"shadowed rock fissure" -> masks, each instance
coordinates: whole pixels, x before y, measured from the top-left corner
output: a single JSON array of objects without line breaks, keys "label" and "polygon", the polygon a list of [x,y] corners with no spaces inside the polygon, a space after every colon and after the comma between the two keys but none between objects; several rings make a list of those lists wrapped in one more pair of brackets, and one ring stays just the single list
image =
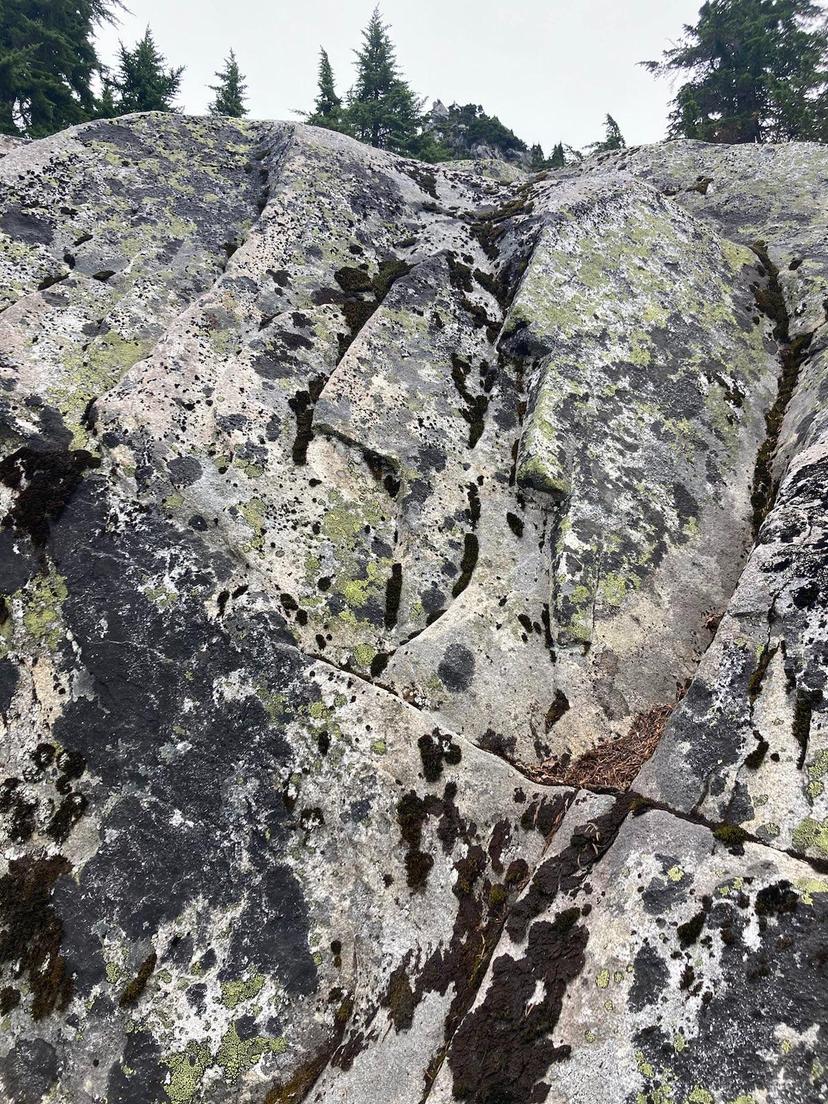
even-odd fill
[{"label": "shadowed rock fissure", "polygon": [[779,268],[770,260],[765,242],[756,242],[752,247],[760,261],[766,277],[766,286],[754,288],[757,308],[774,323],[774,336],[779,346],[780,372],[776,398],[766,416],[766,435],[757,455],[751,499],[755,537],[773,505],[778,489],[778,483],[773,476],[773,466],[785,413],[796,388],[801,368],[808,355],[808,350],[813,338],[813,332],[797,335],[793,339],[790,335],[790,318],[785,299],[779,280]]}]

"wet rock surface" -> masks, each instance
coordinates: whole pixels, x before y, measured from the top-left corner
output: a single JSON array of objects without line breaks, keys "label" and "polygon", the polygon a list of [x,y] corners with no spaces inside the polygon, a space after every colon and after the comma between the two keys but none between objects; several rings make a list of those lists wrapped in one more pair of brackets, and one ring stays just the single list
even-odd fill
[{"label": "wet rock surface", "polygon": [[712,147],[686,141],[593,158],[578,169],[531,178],[497,164],[424,166],[306,126],[143,114],[0,150],[0,715],[2,726],[0,921],[0,1084],[6,1099],[36,1104],[263,1102],[782,1104],[826,1099],[825,904],[828,899],[826,519],[828,506],[828,328],[824,146]]}]

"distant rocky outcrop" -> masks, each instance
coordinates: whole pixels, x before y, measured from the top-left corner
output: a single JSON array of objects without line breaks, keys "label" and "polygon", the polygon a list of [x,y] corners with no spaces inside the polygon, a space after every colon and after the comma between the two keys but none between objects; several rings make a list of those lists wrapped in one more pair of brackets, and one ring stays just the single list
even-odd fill
[{"label": "distant rocky outcrop", "polygon": [[812,145],[721,147],[683,141],[592,157],[577,168],[530,177],[503,162],[426,166],[302,125],[137,114],[0,149],[0,506],[0,696],[4,865],[0,874],[0,1086],[14,1104],[299,1104],[816,1104],[826,1093],[825,919],[828,912],[828,305],[828,148]]},{"label": "distant rocky outcrop", "polygon": [[501,159],[529,169],[532,156],[526,144],[519,138],[496,117],[487,115],[480,105],[469,104],[465,105],[452,104],[448,107],[437,99],[424,119],[424,132],[435,141],[444,156],[438,159],[466,160]]}]

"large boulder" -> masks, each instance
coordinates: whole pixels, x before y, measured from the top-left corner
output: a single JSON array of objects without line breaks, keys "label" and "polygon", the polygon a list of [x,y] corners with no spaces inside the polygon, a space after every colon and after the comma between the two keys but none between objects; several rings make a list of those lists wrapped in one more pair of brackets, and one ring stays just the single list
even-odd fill
[{"label": "large boulder", "polygon": [[824,922],[828,825],[826,549],[828,400],[824,146],[722,148],[679,142],[598,157],[573,170],[534,177],[488,162],[427,166],[303,125],[138,114],[84,125],[43,141],[6,143],[0,151],[0,735],[4,763],[0,787],[0,1086],[14,1104],[368,1103],[808,1104],[825,1098]]}]

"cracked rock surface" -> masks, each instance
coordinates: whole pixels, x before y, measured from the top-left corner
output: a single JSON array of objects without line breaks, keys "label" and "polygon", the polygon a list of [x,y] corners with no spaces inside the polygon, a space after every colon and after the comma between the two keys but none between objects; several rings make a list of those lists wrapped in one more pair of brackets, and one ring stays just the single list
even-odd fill
[{"label": "cracked rock surface", "polygon": [[496,163],[421,165],[303,125],[137,114],[0,147],[0,811],[0,1098],[23,1104],[452,1104],[810,1104],[827,1099],[825,914],[828,907],[828,149],[814,145],[720,147],[682,141],[594,157],[576,169],[530,177]]}]

